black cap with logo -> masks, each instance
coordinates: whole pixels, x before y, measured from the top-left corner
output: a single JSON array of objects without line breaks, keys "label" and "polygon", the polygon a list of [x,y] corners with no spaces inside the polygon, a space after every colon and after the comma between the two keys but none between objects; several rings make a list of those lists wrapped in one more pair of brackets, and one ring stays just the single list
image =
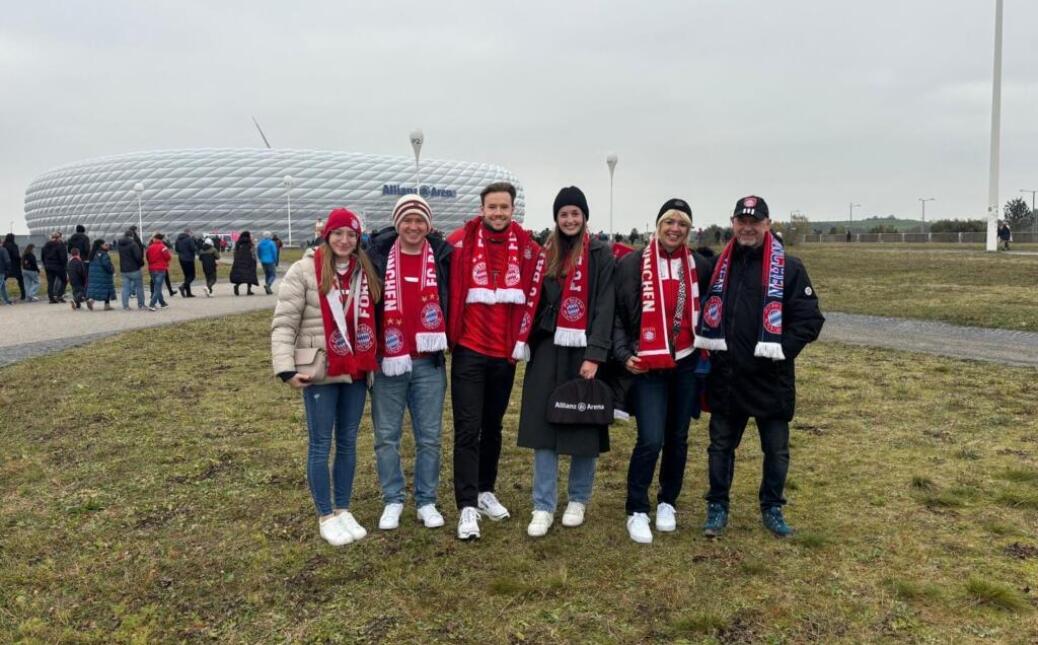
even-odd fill
[{"label": "black cap with logo", "polygon": [[734,217],[748,216],[758,220],[769,218],[769,210],[767,204],[763,198],[751,195],[743,198],[737,201],[734,212]]}]

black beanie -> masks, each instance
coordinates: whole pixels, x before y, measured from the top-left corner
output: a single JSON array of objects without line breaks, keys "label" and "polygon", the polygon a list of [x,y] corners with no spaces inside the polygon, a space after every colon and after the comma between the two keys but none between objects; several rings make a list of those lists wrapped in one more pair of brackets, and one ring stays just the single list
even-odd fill
[{"label": "black beanie", "polygon": [[555,199],[553,206],[553,219],[557,221],[559,210],[566,206],[576,206],[580,208],[584,215],[585,219],[589,219],[590,215],[588,206],[585,195],[580,189],[575,186],[570,186],[561,189]]},{"label": "black beanie", "polygon": [[76,232],[79,233],[85,233],[86,230],[84,226],[80,224],[76,226]]},{"label": "black beanie", "polygon": [[683,200],[676,198],[672,198],[664,203],[659,211],[656,219],[657,223],[668,210],[678,210],[688,215],[691,220],[692,212],[690,206]]}]

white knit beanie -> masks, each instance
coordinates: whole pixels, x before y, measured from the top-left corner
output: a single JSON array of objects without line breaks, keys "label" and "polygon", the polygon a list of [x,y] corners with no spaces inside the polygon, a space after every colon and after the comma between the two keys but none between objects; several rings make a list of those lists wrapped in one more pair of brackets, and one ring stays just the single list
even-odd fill
[{"label": "white knit beanie", "polygon": [[392,219],[394,227],[398,230],[400,223],[405,216],[409,214],[417,214],[423,217],[432,229],[431,210],[427,202],[420,196],[413,194],[409,194],[401,197],[397,202],[394,208]]}]

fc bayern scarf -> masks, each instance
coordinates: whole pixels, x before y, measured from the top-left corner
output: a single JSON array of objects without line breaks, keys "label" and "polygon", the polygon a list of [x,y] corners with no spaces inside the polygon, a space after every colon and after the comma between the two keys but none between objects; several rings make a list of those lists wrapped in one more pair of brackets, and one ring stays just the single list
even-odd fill
[{"label": "fc bayern scarf", "polygon": [[[782,336],[782,309],[785,261],[784,248],[782,241],[769,232],[764,240],[762,271],[763,298],[761,331],[754,352],[755,356],[779,361],[785,359],[781,344]],[[723,314],[726,290],[731,267],[731,256],[736,242],[734,238],[726,246],[719,258],[712,277],[709,297],[705,304],[699,333],[696,339],[696,347],[716,351],[727,351]]]},{"label": "fc bayern scarf", "polygon": [[[690,343],[686,346],[672,347],[671,329],[673,321],[667,319],[665,308],[663,283],[659,271],[660,259],[658,239],[654,234],[642,253],[641,288],[641,298],[642,308],[638,349],[637,355],[644,369],[667,369],[675,367],[675,359],[683,358],[694,352],[694,344]],[[675,317],[680,316],[680,320],[688,320],[694,335],[699,315],[699,292],[694,260],[686,245],[682,244],[680,248],[683,276],[687,291],[683,311],[677,311]]]},{"label": "fc bayern scarf", "polygon": [[[587,347],[586,331],[588,320],[588,278],[590,237],[585,230],[582,246],[582,252],[565,276],[562,286],[559,310],[556,316],[556,327],[554,337],[554,345],[566,347]],[[532,282],[526,299],[526,303],[512,356],[516,360],[530,361],[530,351],[527,343],[542,292],[543,272],[546,261],[546,251],[542,249],[536,263]]]},{"label": "fc bayern scarf", "polygon": [[[416,316],[414,312],[404,312],[403,277],[400,273],[401,259],[400,241],[399,236],[394,243],[388,257],[384,285],[383,348],[382,372],[388,376],[397,376],[412,370],[411,354],[415,351],[421,353],[442,351],[448,349],[444,317],[440,303],[435,261],[431,246],[427,240],[423,244],[421,254],[420,298],[422,305]],[[417,321],[418,330],[411,339],[403,332],[405,316],[410,316]]]},{"label": "fc bayern scarf", "polygon": [[[356,257],[351,255],[346,273],[335,275],[333,288],[324,296],[320,298],[320,302],[328,365],[327,376],[349,375],[356,380],[365,373],[377,369],[376,354],[376,335],[372,325],[374,321],[374,306],[368,287],[367,276],[359,266]],[[317,285],[321,284],[323,248],[318,248],[314,255],[315,270]]]},{"label": "fc bayern scarf", "polygon": [[507,232],[507,268],[503,278],[499,276],[495,284],[491,285],[488,254],[485,238],[485,228],[482,224],[477,227],[475,244],[471,257],[469,288],[466,298],[466,303],[499,304],[503,303],[518,304],[525,304],[525,294],[520,287],[521,279],[521,266],[519,256],[520,247],[514,223],[511,223]]}]

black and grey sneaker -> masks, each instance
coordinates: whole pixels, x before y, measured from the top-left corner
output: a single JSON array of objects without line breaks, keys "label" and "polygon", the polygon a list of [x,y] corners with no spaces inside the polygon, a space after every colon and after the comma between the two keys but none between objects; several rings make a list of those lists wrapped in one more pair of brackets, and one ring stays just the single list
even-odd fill
[{"label": "black and grey sneaker", "polygon": [[728,518],[728,511],[721,503],[712,502],[707,504],[707,518],[703,528],[704,535],[708,537],[718,537],[723,534],[727,524]]},{"label": "black and grey sneaker", "polygon": [[762,510],[762,521],[765,527],[773,534],[778,537],[784,538],[792,535],[794,531],[785,521],[781,507],[775,506],[770,508]]}]

